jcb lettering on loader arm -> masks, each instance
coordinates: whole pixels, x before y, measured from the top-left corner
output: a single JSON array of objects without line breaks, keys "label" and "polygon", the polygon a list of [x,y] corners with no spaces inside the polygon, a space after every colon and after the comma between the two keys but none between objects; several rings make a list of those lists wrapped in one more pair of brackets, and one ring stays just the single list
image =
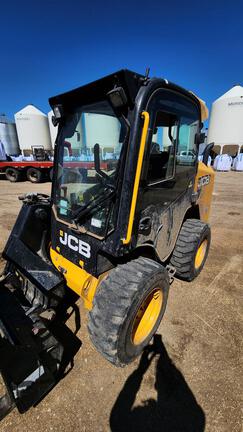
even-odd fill
[{"label": "jcb lettering on loader arm", "polygon": [[[170,284],[174,276],[187,281],[193,280],[203,268],[210,246],[210,228],[208,224],[214,180],[213,170],[207,166],[207,152],[198,164],[198,147],[202,139],[201,129],[208,112],[203,101],[190,92],[164,79],[147,77],[124,69],[74,90],[51,98],[50,104],[55,114],[54,123],[58,128],[55,150],[51,198],[41,194],[25,196],[21,210],[3,253],[7,263],[0,288],[0,321],[4,336],[0,338],[0,369],[7,387],[7,395],[0,403],[0,415],[5,415],[15,404],[21,413],[38,402],[57,381],[66,354],[64,345],[54,330],[62,321],[60,313],[72,291],[81,296],[88,311],[88,329],[92,342],[100,353],[115,366],[125,366],[138,356],[154,335],[165,313]],[[18,330],[19,319],[23,323],[22,330]],[[48,314],[52,317],[51,326],[46,318]]]}]

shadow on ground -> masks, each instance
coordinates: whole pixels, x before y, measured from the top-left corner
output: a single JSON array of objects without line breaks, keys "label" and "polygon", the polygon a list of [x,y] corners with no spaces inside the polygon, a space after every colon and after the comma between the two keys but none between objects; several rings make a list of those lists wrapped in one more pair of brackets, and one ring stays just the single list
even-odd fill
[{"label": "shadow on ground", "polygon": [[[182,374],[175,366],[169,356],[162,341],[161,336],[156,335],[152,344],[145,349],[142,355],[138,368],[129,376],[112,409],[110,417],[110,427],[112,432],[119,432],[123,431],[140,432],[200,432],[204,431],[205,425],[205,416],[203,410],[198,404],[192,392],[186,382]],[[145,400],[141,406],[132,407],[134,403],[145,373],[149,368],[154,358],[157,360],[156,367],[155,388],[157,392],[157,400],[151,399]]]}]

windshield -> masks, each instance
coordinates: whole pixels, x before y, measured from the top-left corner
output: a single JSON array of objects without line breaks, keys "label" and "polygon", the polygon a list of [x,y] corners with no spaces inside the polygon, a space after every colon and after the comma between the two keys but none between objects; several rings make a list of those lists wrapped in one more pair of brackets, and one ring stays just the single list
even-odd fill
[{"label": "windshield", "polygon": [[111,217],[113,213],[111,201],[115,193],[119,168],[123,146],[127,132],[127,126],[124,119],[116,116],[108,100],[81,107],[67,117],[59,138],[57,185],[55,196],[55,204],[59,218],[70,220],[85,225],[82,219],[92,210],[92,216],[86,227],[90,231],[102,236],[107,225],[111,223]]}]

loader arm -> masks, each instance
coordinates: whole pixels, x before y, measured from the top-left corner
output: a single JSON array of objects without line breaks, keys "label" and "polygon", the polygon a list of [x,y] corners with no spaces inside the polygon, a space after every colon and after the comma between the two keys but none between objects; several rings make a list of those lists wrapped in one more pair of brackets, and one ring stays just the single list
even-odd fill
[{"label": "loader arm", "polygon": [[[64,365],[64,358],[71,353],[65,353],[64,347],[67,334],[66,326],[57,319],[56,311],[63,298],[65,284],[61,273],[57,272],[48,259],[41,251],[49,221],[50,203],[48,197],[35,195],[26,197],[21,210],[3,253],[3,257],[8,261],[0,282],[0,371],[6,387],[6,393],[0,400],[0,419],[6,415],[16,406],[21,414],[40,401],[60,379]],[[70,330],[69,334],[69,351],[72,344],[72,334]]]}]

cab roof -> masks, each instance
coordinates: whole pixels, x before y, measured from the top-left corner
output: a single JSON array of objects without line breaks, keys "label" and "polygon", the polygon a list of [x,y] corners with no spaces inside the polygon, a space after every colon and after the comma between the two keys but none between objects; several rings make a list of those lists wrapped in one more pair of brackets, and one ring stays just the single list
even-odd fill
[{"label": "cab roof", "polygon": [[161,78],[148,78],[144,75],[142,75],[130,70],[123,69],[70,91],[64,93],[50,98],[49,102],[52,108],[56,105],[61,104],[67,109],[82,105],[93,103],[104,99],[104,95],[111,91],[116,86],[122,86],[128,98],[128,104],[131,108],[134,105],[136,97],[140,88],[150,81],[155,80],[161,81],[161,86],[174,89],[184,94],[197,101],[201,108],[202,121],[206,119],[208,111],[205,103],[192,92],[185,89],[173,83]]},{"label": "cab roof", "polygon": [[69,104],[76,105],[77,102],[80,106],[81,99],[85,105],[85,103],[90,103],[95,102],[99,100],[103,100],[105,95],[115,87],[115,85],[123,87],[126,94],[128,98],[129,105],[134,104],[135,99],[140,87],[142,86],[145,79],[145,76],[139,74],[129,70],[123,69],[80,87],[62,94],[52,97],[49,100],[50,105],[52,107],[58,104],[71,105]]}]

